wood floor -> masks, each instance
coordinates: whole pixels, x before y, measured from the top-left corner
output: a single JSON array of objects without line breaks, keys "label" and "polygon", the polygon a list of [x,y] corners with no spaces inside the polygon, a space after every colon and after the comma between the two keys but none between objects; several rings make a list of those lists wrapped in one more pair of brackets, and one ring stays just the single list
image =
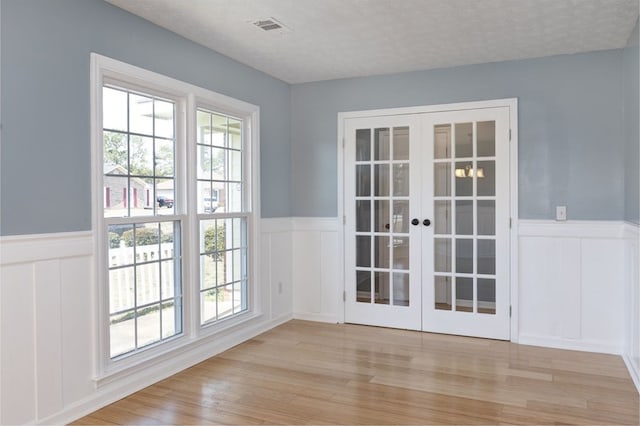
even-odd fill
[{"label": "wood floor", "polygon": [[639,396],[620,357],[616,356],[533,347],[498,341],[351,325],[337,325],[298,321],[291,321],[249,341],[78,420],[74,424],[613,424],[639,425]]}]

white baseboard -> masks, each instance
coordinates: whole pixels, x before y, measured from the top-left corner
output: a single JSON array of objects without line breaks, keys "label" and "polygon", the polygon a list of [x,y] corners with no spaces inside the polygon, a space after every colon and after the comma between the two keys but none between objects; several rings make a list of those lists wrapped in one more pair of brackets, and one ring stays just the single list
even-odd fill
[{"label": "white baseboard", "polygon": [[302,320],[319,322],[336,324],[339,323],[338,318],[334,315],[329,314],[313,313],[294,312],[293,317],[295,319]]},{"label": "white baseboard", "polygon": [[626,365],[630,375],[639,393],[640,393],[640,371],[637,364],[633,363],[631,359],[629,358],[627,354],[623,354],[622,357]]},{"label": "white baseboard", "polygon": [[581,339],[581,340],[543,336],[538,336],[523,334],[519,334],[519,344],[552,348],[570,350],[591,352],[600,353],[620,355],[622,354],[622,348],[618,345],[608,342],[588,340]]},{"label": "white baseboard", "polygon": [[62,411],[54,415],[40,420],[37,424],[45,425],[54,424],[67,424],[77,419],[87,415],[103,407],[166,378],[214,356],[265,332],[292,319],[291,315],[285,315],[278,318],[249,327],[227,336],[215,339],[211,342],[191,351],[185,353],[172,359],[168,362],[158,364],[137,374],[132,374],[130,379],[118,382],[117,386],[105,386],[87,398],[78,401],[68,406]]}]

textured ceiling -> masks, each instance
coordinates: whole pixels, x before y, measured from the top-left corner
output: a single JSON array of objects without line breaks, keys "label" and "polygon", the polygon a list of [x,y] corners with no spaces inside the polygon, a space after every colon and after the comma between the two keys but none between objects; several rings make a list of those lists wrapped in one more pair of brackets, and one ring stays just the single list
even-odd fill
[{"label": "textured ceiling", "polygon": [[[638,17],[638,0],[179,0],[105,0],[207,47],[289,83],[293,83],[382,74],[591,51],[624,47]],[[271,17],[275,18],[289,28],[289,32],[275,31],[267,32],[254,26],[252,22]]]}]

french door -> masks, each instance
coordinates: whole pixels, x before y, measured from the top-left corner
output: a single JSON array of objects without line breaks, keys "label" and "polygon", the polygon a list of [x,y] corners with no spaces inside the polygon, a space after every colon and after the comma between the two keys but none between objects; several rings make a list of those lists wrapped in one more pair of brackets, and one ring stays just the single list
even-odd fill
[{"label": "french door", "polygon": [[509,340],[509,107],[501,107],[346,119],[344,124],[345,148],[345,321],[356,323]]}]

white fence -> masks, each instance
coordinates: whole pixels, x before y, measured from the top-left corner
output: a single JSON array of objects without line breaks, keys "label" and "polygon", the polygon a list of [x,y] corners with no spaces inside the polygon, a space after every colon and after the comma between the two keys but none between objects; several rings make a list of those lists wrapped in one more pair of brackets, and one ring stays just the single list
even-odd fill
[{"label": "white fence", "polygon": [[[173,297],[174,293],[174,270],[173,263],[174,243],[162,243],[164,244],[142,245],[135,248],[122,245],[118,248],[109,249],[109,268],[128,265],[122,268],[110,270],[109,275],[110,312],[117,312],[133,308],[137,298],[137,305],[139,306]],[[137,266],[133,266],[134,258]],[[151,262],[144,264],[139,263]]]}]

